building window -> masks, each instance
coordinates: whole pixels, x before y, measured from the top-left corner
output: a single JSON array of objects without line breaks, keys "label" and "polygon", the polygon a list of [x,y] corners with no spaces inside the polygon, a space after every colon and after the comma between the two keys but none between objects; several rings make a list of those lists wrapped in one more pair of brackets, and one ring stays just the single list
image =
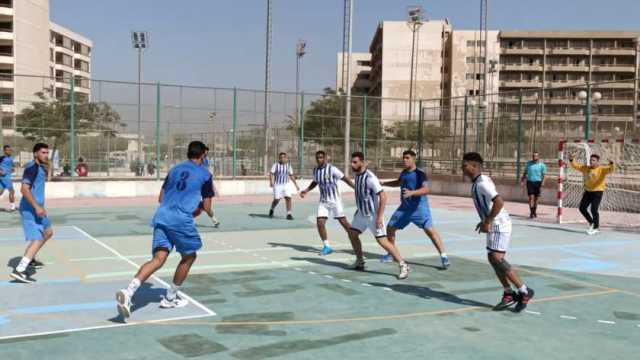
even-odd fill
[{"label": "building window", "polygon": [[2,45],[4,46],[0,46],[0,55],[5,56],[13,56],[13,46],[11,45]]},{"label": "building window", "polygon": [[468,48],[469,47],[475,47],[475,41],[473,40],[467,40],[466,44]]},{"label": "building window", "polygon": [[467,57],[466,60],[467,63],[474,63],[475,61],[475,57]]},{"label": "building window", "polygon": [[466,73],[466,80],[473,80],[474,78],[474,74],[472,73]]},{"label": "building window", "polygon": [[53,62],[54,60],[54,53],[53,49],[50,48],[50,61]]}]

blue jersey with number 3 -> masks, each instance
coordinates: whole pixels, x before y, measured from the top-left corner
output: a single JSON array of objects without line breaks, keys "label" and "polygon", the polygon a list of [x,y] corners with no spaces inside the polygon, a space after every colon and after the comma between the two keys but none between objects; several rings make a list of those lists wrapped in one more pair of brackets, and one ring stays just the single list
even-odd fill
[{"label": "blue jersey with number 3", "polygon": [[153,218],[152,225],[167,225],[174,226],[189,225],[193,224],[193,215],[202,199],[213,197],[212,177],[206,168],[193,162],[188,160],[179,164],[172,168],[166,178],[162,188],[164,193],[162,201]]}]

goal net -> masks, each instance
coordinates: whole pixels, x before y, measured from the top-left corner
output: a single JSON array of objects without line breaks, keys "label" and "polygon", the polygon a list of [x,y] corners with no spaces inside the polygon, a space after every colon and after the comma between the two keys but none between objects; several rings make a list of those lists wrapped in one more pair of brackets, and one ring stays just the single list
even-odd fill
[{"label": "goal net", "polygon": [[640,230],[640,144],[636,142],[617,141],[613,142],[604,141],[598,143],[594,142],[560,143],[559,152],[560,176],[559,174],[558,223],[586,222],[579,212],[578,208],[584,191],[583,182],[584,184],[583,174],[571,167],[568,160],[572,158],[580,163],[588,165],[590,156],[595,153],[600,156],[600,165],[608,165],[609,161],[613,161],[616,167],[615,171],[606,176],[606,187],[600,207],[600,225],[604,226],[636,230]]}]

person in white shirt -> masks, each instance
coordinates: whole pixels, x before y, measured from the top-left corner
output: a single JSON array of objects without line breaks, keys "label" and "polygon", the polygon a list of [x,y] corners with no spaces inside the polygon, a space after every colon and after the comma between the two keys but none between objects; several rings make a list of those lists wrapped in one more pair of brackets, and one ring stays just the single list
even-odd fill
[{"label": "person in white shirt", "polygon": [[327,236],[326,225],[326,221],[330,216],[337,220],[349,235],[350,229],[350,225],[344,214],[341,196],[338,184],[340,180],[344,181],[349,187],[354,188],[353,183],[336,167],[327,162],[327,157],[325,152],[321,150],[316,152],[316,158],[317,166],[313,170],[313,179],[309,186],[299,194],[303,199],[308,192],[318,186],[320,191],[320,199],[317,214],[317,226],[320,237],[323,243],[323,247],[320,254],[324,256],[333,252]]},{"label": "person in white shirt", "polygon": [[386,228],[384,220],[384,210],[386,205],[387,199],[386,195],[378,178],[373,172],[367,169],[363,152],[354,152],[352,155],[351,165],[355,176],[355,196],[357,207],[351,226],[350,237],[351,243],[356,256],[356,261],[353,267],[354,270],[361,271],[365,271],[365,262],[359,235],[369,229],[376,239],[379,245],[387,251],[400,266],[400,271],[397,279],[406,279],[408,276],[409,268],[407,264],[401,256],[398,250],[388,239],[386,233]]},{"label": "person in white shirt", "polygon": [[292,181],[297,191],[300,190],[297,183],[291,166],[288,161],[288,156],[284,151],[279,154],[279,160],[272,167],[269,176],[270,187],[273,189],[273,199],[269,213],[270,218],[274,216],[274,210],[282,198],[284,198],[286,206],[288,220],[293,220],[292,209],[291,189],[289,185],[289,181]]},{"label": "person in white shirt", "polygon": [[[463,155],[462,170],[465,176],[472,180],[471,196],[481,221],[476,227],[477,232],[488,234],[486,248],[488,252],[488,259],[504,289],[502,300],[495,306],[493,310],[504,310],[516,303],[515,311],[520,312],[525,309],[530,300],[534,295],[534,290],[526,286],[520,279],[510,264],[506,261],[505,256],[508,249],[511,237],[512,225],[509,215],[504,208],[504,202],[490,177],[482,174],[483,158],[479,153],[471,152]],[[511,284],[516,287],[517,292],[512,289]]]}]

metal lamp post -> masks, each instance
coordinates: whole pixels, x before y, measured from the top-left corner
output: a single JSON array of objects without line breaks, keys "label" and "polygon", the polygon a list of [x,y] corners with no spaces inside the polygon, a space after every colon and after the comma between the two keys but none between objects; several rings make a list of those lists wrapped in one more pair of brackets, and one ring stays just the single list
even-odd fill
[{"label": "metal lamp post", "polygon": [[137,111],[137,137],[138,142],[137,171],[137,175],[142,175],[142,154],[143,150],[141,128],[141,112],[142,90],[142,56],[143,50],[147,49],[149,45],[149,37],[146,31],[131,31],[133,49],[137,49],[138,55],[138,88]]},{"label": "metal lamp post", "polygon": [[589,140],[590,132],[590,128],[592,105],[593,101],[597,101],[602,98],[602,94],[596,91],[592,95],[591,85],[587,83],[587,91],[583,90],[578,93],[578,97],[581,101],[585,103],[584,113],[585,115],[584,136],[584,140],[587,141]]},{"label": "metal lamp post", "polygon": [[413,103],[413,93],[415,72],[417,74],[417,62],[415,59],[416,55],[417,37],[418,31],[423,23],[423,10],[421,6],[410,6],[408,9],[408,19],[407,23],[412,33],[412,42],[411,55],[410,70],[409,93],[409,108],[408,121],[412,121]]}]

